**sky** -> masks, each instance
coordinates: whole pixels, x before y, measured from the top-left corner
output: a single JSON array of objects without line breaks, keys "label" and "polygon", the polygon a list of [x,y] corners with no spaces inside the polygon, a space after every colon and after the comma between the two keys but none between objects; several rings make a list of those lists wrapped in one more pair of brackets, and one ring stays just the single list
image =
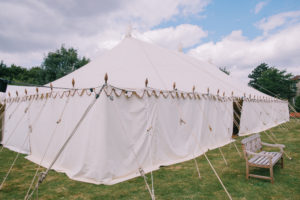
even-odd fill
[{"label": "sky", "polygon": [[46,0],[42,1],[34,0],[0,0],[0,60],[9,65],[14,64],[29,68],[35,66],[39,66],[48,52],[57,50],[63,44],[67,47],[77,48],[80,55],[93,59],[117,45],[124,37],[129,27],[132,27],[132,33],[133,37],[150,42],[175,51],[181,46],[186,54],[211,63],[219,67],[225,67],[230,71],[232,76],[246,82],[248,74],[257,66],[263,62],[296,75],[300,75],[300,0],[249,0],[245,1],[237,0],[130,0],[89,0],[85,1],[79,0]]}]

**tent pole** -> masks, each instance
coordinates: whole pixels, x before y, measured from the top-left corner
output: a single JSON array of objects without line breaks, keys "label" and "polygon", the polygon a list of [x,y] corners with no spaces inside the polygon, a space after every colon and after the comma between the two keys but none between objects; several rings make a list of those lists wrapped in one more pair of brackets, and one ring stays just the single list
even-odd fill
[{"label": "tent pole", "polygon": [[209,164],[211,168],[215,174],[219,181],[226,193],[229,199],[232,200],[232,197],[231,196],[224,185],[222,181],[218,175],[210,161],[207,156],[205,152],[204,155]]}]

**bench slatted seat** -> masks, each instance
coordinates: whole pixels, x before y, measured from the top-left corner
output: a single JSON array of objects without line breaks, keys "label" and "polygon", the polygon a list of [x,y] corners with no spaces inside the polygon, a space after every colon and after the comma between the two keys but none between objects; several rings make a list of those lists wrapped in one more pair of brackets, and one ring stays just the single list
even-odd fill
[{"label": "bench slatted seat", "polygon": [[[280,159],[281,161],[281,166],[283,169],[283,149],[285,146],[281,144],[270,144],[262,142],[259,134],[255,134],[242,140],[242,146],[246,163],[246,178],[253,177],[258,178],[267,179],[271,180],[272,184],[274,181],[273,171],[273,167]],[[250,166],[255,167],[265,168],[269,168],[270,170],[270,177],[252,174],[249,174],[249,168]],[[267,146],[277,148],[281,149],[280,150],[280,152],[274,152],[262,151],[262,146]]]}]

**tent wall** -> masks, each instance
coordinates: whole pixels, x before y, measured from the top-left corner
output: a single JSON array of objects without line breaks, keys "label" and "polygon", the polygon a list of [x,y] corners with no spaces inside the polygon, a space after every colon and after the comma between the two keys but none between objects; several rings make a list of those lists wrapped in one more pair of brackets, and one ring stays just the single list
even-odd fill
[{"label": "tent wall", "polygon": [[286,122],[289,121],[289,115],[288,102],[283,101],[279,100],[275,101],[265,101],[251,100],[247,100],[243,102],[241,118],[239,135],[242,136],[251,134],[261,132]]},{"label": "tent wall", "polygon": [[[114,184],[140,175],[139,168],[147,172],[158,169],[161,165],[169,165],[185,161],[200,155],[208,150],[223,146],[231,142],[233,114],[232,100],[226,99],[218,99],[214,97],[189,97],[185,94],[175,93],[156,96],[146,94],[141,97],[132,94],[119,91],[108,94],[103,93],[97,101],[55,164],[53,169],[67,174],[71,179],[98,184]],[[32,101],[29,114],[33,116],[38,116],[38,120],[32,126],[32,130],[29,134],[28,144],[30,148],[25,150],[30,153],[28,159],[45,167],[51,162],[93,98],[94,94],[90,96],[86,95],[70,97],[41,99]],[[18,132],[19,138],[15,140],[23,140],[28,131],[22,131],[21,127]],[[11,143],[9,147],[18,149],[21,143]],[[29,102],[25,101],[22,109],[27,106]]]}]

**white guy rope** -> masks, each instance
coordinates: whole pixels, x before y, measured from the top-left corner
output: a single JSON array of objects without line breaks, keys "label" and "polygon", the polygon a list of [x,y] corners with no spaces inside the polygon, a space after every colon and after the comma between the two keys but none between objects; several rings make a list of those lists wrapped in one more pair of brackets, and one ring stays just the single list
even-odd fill
[{"label": "white guy rope", "polygon": [[[14,134],[17,128],[21,122],[22,120],[25,116],[31,105],[33,101],[34,100],[30,101],[28,106],[26,107],[24,112],[22,116],[16,124],[14,128],[8,136],[7,140],[5,141],[8,145],[8,143],[10,139]],[[0,154],[1,153],[4,147],[4,144],[3,144],[0,150]]]},{"label": "white guy rope", "polygon": [[75,134],[77,131],[82,122],[85,118],[89,112],[96,102],[104,88],[108,84],[104,84],[96,95],[92,102],[89,105],[77,123],[69,136],[64,143],[61,148],[57,153],[55,157],[45,172],[41,173],[40,179],[39,180],[36,184],[35,187],[27,199],[30,199],[33,194],[46,177],[49,172],[59,157],[69,142]]},{"label": "white guy rope", "polygon": [[201,176],[198,165],[196,158],[194,158],[194,160],[196,167],[199,179],[201,179]]},{"label": "white guy rope", "polygon": [[[278,144],[277,143],[270,135],[268,135],[266,131],[263,131],[274,144]],[[290,161],[292,158],[283,150],[283,152],[287,157]]]},{"label": "white guy rope", "polygon": [[224,185],[222,181],[218,175],[210,161],[207,156],[205,152],[204,155],[208,162],[211,168],[215,174],[219,181],[226,193],[229,199],[232,200],[232,197],[231,196]]},{"label": "white guy rope", "polygon": [[45,156],[48,151],[50,145],[52,141],[53,137],[56,132],[57,128],[60,123],[65,110],[69,101],[69,96],[66,101],[62,111],[59,117],[58,121],[56,121],[56,125],[50,137],[50,140],[48,142],[42,157],[39,163],[30,185],[24,198],[25,200],[27,199],[31,189],[34,183],[40,168]]},{"label": "white guy rope", "polygon": [[[0,190],[1,190],[6,180],[17,160],[19,156],[20,152],[21,151],[19,151],[16,156],[7,173],[2,182],[0,186]],[[39,118],[39,117],[43,110],[45,105],[46,105],[47,99],[44,104],[42,106],[33,123],[35,123]],[[27,139],[29,139],[29,137],[30,131],[29,131],[26,136],[24,141],[21,147],[22,150],[23,148],[26,143]]]},{"label": "white guy rope", "polygon": [[226,165],[227,167],[228,164],[221,149],[221,147],[218,148],[221,154]]}]

